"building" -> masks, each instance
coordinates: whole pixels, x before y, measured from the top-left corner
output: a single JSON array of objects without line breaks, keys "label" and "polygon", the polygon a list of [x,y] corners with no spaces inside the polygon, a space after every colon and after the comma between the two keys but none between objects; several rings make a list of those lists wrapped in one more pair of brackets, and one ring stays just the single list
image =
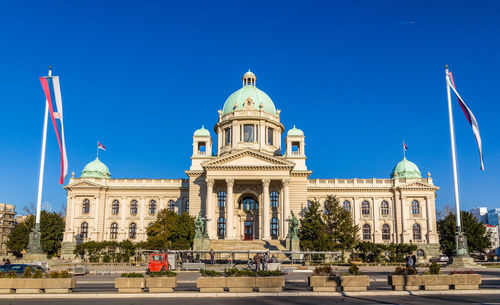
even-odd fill
[{"label": "building", "polygon": [[207,231],[210,241],[210,247],[216,249],[245,249],[249,244],[253,248],[270,244],[280,248],[287,234],[287,223],[292,211],[301,218],[310,201],[317,200],[323,204],[328,195],[335,195],[352,214],[355,222],[361,227],[360,239],[381,243],[415,243],[427,255],[439,254],[438,236],[436,226],[435,198],[438,187],[434,185],[430,173],[424,179],[416,165],[405,158],[394,167],[389,177],[364,179],[310,179],[311,172],[306,165],[305,135],[303,131],[294,126],[285,133],[285,127],[280,121],[280,112],[268,95],[256,87],[256,76],[249,71],[243,77],[243,86],[228,97],[222,109],[218,111],[218,119],[213,129],[218,138],[212,139],[210,131],[202,127],[194,132],[191,165],[185,172],[187,179],[160,179],[112,178],[108,167],[98,159],[87,164],[79,177],[72,176],[65,188],[67,192],[67,218],[62,252],[71,256],[74,245],[80,236],[84,240],[125,240],[142,241],[146,239],[146,229],[155,219],[157,212],[163,208],[178,212],[187,211],[195,217],[200,212],[208,218]]},{"label": "building", "polygon": [[14,205],[4,203],[0,203],[0,255],[7,255],[8,250],[6,244],[8,240],[8,236],[11,231],[15,225],[15,216],[16,214]]},{"label": "building", "polygon": [[488,224],[495,225],[493,226],[498,226],[500,223],[500,208],[494,208],[496,209],[492,209],[488,210]]},{"label": "building", "polygon": [[490,232],[490,236],[491,246],[485,251],[488,253],[494,253],[496,256],[497,250],[500,247],[499,234],[498,226],[496,226],[488,224],[484,224],[487,233]]},{"label": "building", "polygon": [[474,207],[476,208],[472,208],[470,211],[476,219],[484,224],[488,224],[488,211],[487,207]]}]

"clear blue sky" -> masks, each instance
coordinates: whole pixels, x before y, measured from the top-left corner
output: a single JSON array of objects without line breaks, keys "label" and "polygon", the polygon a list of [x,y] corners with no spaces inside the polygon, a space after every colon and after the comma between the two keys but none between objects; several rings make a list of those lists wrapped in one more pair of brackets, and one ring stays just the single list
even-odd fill
[{"label": "clear blue sky", "polygon": [[[44,99],[38,76],[46,75],[48,64],[54,65],[54,75],[60,75],[64,107],[69,166],[78,176],[86,163],[95,159],[97,139],[109,148],[100,155],[115,178],[186,178],[184,171],[189,167],[193,132],[203,124],[211,130],[227,97],[241,86],[241,77],[249,68],[258,76],[257,86],[269,94],[281,112],[282,122],[288,131],[294,124],[305,131],[307,164],[313,171],[312,178],[386,178],[402,156],[403,138],[409,147],[407,157],[418,165],[424,176],[430,171],[439,190],[437,200],[438,209],[452,204],[452,179],[444,70],[444,64],[450,64],[458,89],[478,119],[484,146],[485,172],[480,171],[476,144],[471,129],[456,103],[454,103],[462,206],[467,209],[477,205],[499,208],[500,182],[499,72],[500,36],[500,1],[256,1],[6,1],[0,10],[1,66],[0,83],[3,113],[0,123],[0,201],[15,204],[18,210],[35,202],[43,119]],[[43,201],[49,202],[54,210],[60,210],[65,203],[66,192],[58,183],[60,167],[58,147],[53,129],[49,126],[45,181]]]}]

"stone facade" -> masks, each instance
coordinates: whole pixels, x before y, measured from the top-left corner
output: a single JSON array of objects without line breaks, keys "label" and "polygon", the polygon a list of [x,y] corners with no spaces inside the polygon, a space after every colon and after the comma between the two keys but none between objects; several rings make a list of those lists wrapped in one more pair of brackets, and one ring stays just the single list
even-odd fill
[{"label": "stone facade", "polygon": [[[256,76],[250,71],[243,76],[243,87],[229,97],[219,115],[214,130],[218,139],[213,142],[209,131],[203,127],[193,134],[193,150],[191,166],[186,172],[188,179],[112,179],[106,166],[97,159],[86,166],[80,178],[72,176],[67,187],[67,218],[64,239],[66,253],[71,257],[70,250],[78,240],[125,240],[142,241],[146,239],[146,227],[155,220],[156,212],[165,208],[178,212],[187,211],[195,217],[201,211],[208,219],[207,232],[210,239],[239,241],[254,240],[284,240],[288,232],[287,221],[293,211],[298,217],[302,217],[310,201],[316,200],[324,203],[328,195],[336,195],[350,212],[361,229],[360,239],[381,243],[401,242],[418,244],[426,257],[439,251],[436,223],[435,199],[438,188],[434,185],[431,177],[422,178],[417,166],[404,158],[394,169],[391,178],[353,179],[309,179],[312,172],[306,167],[305,134],[295,126],[286,133],[282,150],[282,138],[285,128],[280,121],[280,110],[276,110],[271,99],[255,86]],[[216,154],[212,154],[212,143],[215,147]]]},{"label": "stone facade", "polygon": [[15,210],[15,206],[10,204],[0,203],[0,255],[7,255],[8,250],[6,244],[8,240],[8,236],[11,231],[15,225],[15,217],[16,213]]}]

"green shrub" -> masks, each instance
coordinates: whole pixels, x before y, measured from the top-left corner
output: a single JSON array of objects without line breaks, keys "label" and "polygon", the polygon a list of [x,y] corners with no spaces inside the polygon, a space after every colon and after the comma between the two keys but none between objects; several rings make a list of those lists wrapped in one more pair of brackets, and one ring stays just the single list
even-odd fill
[{"label": "green shrub", "polygon": [[334,272],[331,266],[329,265],[323,265],[316,267],[313,271],[313,275],[318,276],[329,276],[334,275]]},{"label": "green shrub", "polygon": [[222,277],[223,275],[223,273],[212,270],[203,269],[199,271],[203,277]]},{"label": "green shrub", "polygon": [[256,276],[261,277],[269,277],[278,276],[282,276],[285,274],[279,270],[267,271],[260,270],[256,272]]},{"label": "green shrub", "polygon": [[64,271],[60,271],[60,278],[71,278],[71,274],[66,270],[62,270]]},{"label": "green shrub", "polygon": [[26,268],[22,275],[21,274],[21,278],[31,278],[32,276],[32,271],[31,267],[26,267]]},{"label": "green shrub", "polygon": [[359,271],[359,267],[357,265],[353,264],[351,264],[348,270],[348,273],[351,275],[361,275],[363,274]]},{"label": "green shrub", "polygon": [[59,272],[55,271],[56,272],[50,272],[49,274],[49,278],[60,278],[61,276],[61,274]]},{"label": "green shrub", "polygon": [[232,268],[225,271],[225,276],[230,277],[250,277],[255,276],[255,272],[254,272],[250,270],[241,270],[236,268]]},{"label": "green shrub", "polygon": [[150,272],[149,275],[151,277],[174,277],[178,274],[172,271],[166,270],[167,271],[154,272]]},{"label": "green shrub", "polygon": [[42,270],[37,268],[34,273],[32,277],[35,278],[41,278],[43,277],[43,273]]},{"label": "green shrub", "polygon": [[405,267],[407,268],[400,267],[396,267],[395,272],[394,270],[393,275],[417,275],[417,271],[415,268],[411,267]]},{"label": "green shrub", "polygon": [[440,274],[440,266],[435,262],[434,262],[430,265],[429,269],[429,273],[433,275],[437,275]]},{"label": "green shrub", "polygon": [[106,255],[103,255],[102,260],[102,262],[107,263],[109,263],[111,260],[110,256],[108,254],[104,254]]},{"label": "green shrub", "polygon": [[143,278],[144,276],[144,275],[140,273],[131,272],[129,273],[122,273],[121,276],[123,278]]}]

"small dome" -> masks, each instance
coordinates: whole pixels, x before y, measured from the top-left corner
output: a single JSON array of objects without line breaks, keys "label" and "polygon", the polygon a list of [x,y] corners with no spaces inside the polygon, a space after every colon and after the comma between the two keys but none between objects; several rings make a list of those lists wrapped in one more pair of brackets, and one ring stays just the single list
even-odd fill
[{"label": "small dome", "polygon": [[287,136],[304,136],[304,134],[302,130],[301,129],[297,129],[294,124],[293,128],[288,131]]},{"label": "small dome", "polygon": [[203,124],[202,128],[198,129],[194,132],[194,136],[210,136],[210,132],[206,129],[205,129]]},{"label": "small dome", "polygon": [[404,156],[403,160],[398,163],[394,168],[391,173],[391,178],[421,178],[421,173],[418,168],[417,165],[412,162],[407,160]]},{"label": "small dome", "polygon": [[249,98],[253,100],[253,106],[255,110],[261,110],[261,104],[263,111],[276,116],[276,109],[274,104],[270,97],[264,92],[256,87],[255,84],[256,77],[253,73],[249,71],[243,77],[243,87],[231,94],[226,101],[223,107],[222,116],[231,113],[237,109],[242,109],[245,101]]},{"label": "small dome", "polygon": [[81,175],[82,178],[110,178],[110,172],[107,166],[103,163],[97,158],[95,160],[87,164],[84,168]]}]

